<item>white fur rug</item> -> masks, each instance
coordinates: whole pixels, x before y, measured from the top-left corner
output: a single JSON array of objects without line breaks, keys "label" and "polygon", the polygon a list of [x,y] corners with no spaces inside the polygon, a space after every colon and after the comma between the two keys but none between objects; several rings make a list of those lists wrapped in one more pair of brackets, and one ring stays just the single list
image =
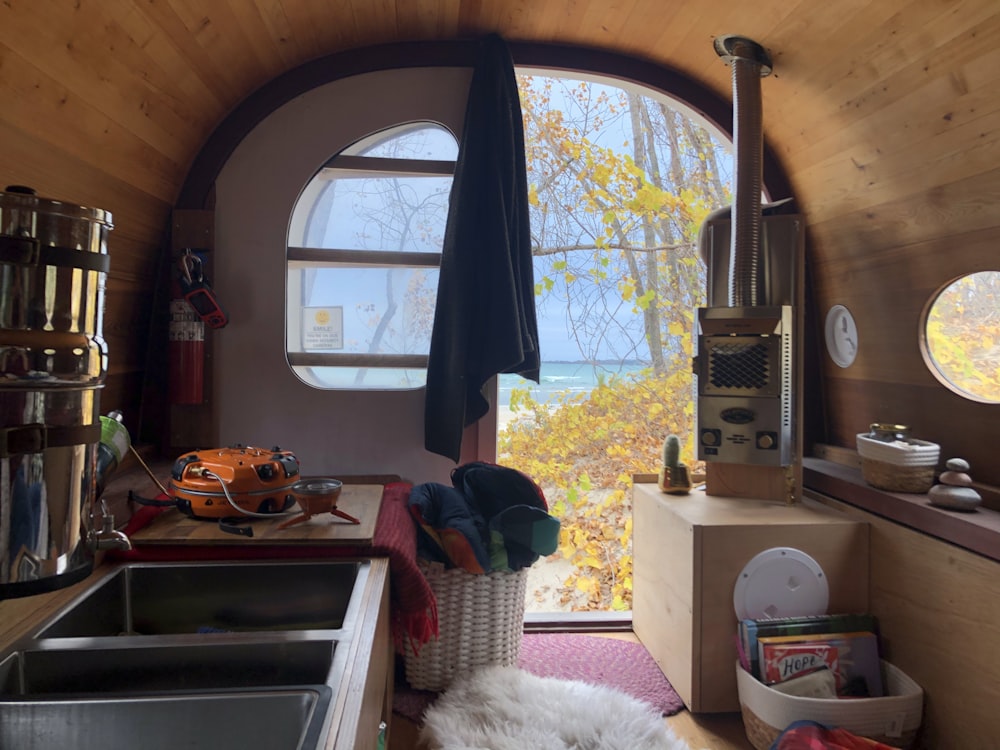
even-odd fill
[{"label": "white fur rug", "polygon": [[689,750],[687,744],[675,737],[656,708],[614,689],[575,681],[539,677],[514,667],[485,667],[458,679],[425,712],[421,738],[434,750]]}]

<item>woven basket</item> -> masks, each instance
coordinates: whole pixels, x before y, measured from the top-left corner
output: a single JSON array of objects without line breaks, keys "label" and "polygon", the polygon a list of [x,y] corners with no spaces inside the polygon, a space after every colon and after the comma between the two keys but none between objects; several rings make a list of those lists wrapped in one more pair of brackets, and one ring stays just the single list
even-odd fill
[{"label": "woven basket", "polygon": [[902,466],[868,458],[861,457],[862,478],[871,486],[889,491],[906,493],[923,494],[927,493],[934,484],[936,466]]},{"label": "woven basket", "polygon": [[454,677],[474,667],[487,666],[508,666],[517,663],[522,642],[527,576],[527,567],[515,572],[495,572],[483,575],[471,574],[460,568],[446,569],[439,563],[428,563],[422,560],[418,562],[436,597],[439,623],[439,637],[423,645],[416,652],[408,641],[404,643],[405,676],[410,686],[419,690],[441,691],[447,688]]},{"label": "woven basket", "polygon": [[866,483],[877,488],[896,492],[925,494],[933,487],[940,449],[937,444],[926,441],[911,439],[901,441],[885,442],[860,433],[857,437],[857,448],[861,461],[862,476]]},{"label": "woven basket", "polygon": [[768,687],[744,671],[737,662],[737,677],[741,712],[746,736],[756,750],[769,750],[782,731],[796,720],[813,720],[827,726],[839,726],[857,735],[881,742],[892,747],[908,748],[913,745],[922,720],[923,691],[911,678],[891,664],[883,660],[882,665],[888,695],[881,698],[824,699],[802,698],[785,694]]}]

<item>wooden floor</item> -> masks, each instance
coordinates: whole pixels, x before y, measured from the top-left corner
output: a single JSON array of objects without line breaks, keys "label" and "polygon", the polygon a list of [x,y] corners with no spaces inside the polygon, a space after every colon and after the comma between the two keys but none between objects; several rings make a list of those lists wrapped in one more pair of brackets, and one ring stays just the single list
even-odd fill
[{"label": "wooden floor", "polygon": [[[693,714],[685,709],[681,712],[664,720],[676,736],[684,740],[692,750],[754,750],[752,745],[746,737],[741,719],[739,714]],[[417,739],[419,728],[407,720],[394,716],[389,736],[388,750],[426,750],[426,746],[419,743]],[[631,633],[609,633],[605,634],[589,633],[591,635],[601,635],[635,641],[639,640]]]}]

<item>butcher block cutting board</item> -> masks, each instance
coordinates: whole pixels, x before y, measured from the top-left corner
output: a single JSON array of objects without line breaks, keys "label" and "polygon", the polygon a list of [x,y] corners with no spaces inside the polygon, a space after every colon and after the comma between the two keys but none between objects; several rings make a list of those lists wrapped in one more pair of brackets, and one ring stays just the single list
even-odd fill
[{"label": "butcher block cutting board", "polygon": [[[337,504],[338,509],[361,521],[359,525],[329,513],[315,515],[307,520],[283,529],[277,528],[280,524],[290,519],[292,515],[283,515],[270,519],[253,518],[242,522],[240,528],[253,528],[253,537],[222,531],[216,519],[192,519],[173,507],[156,516],[148,525],[129,536],[134,545],[245,545],[254,543],[272,545],[305,545],[330,544],[371,545],[383,491],[383,485],[351,485],[345,484]],[[293,506],[288,512],[297,514],[298,506]]]}]

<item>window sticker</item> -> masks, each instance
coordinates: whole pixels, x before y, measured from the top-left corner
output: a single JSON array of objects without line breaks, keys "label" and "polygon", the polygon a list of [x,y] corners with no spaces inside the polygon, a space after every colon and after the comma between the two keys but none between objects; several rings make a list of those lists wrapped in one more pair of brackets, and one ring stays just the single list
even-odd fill
[{"label": "window sticker", "polygon": [[303,349],[307,351],[324,350],[335,350],[344,348],[343,317],[343,306],[333,307],[303,307],[302,341]]}]

